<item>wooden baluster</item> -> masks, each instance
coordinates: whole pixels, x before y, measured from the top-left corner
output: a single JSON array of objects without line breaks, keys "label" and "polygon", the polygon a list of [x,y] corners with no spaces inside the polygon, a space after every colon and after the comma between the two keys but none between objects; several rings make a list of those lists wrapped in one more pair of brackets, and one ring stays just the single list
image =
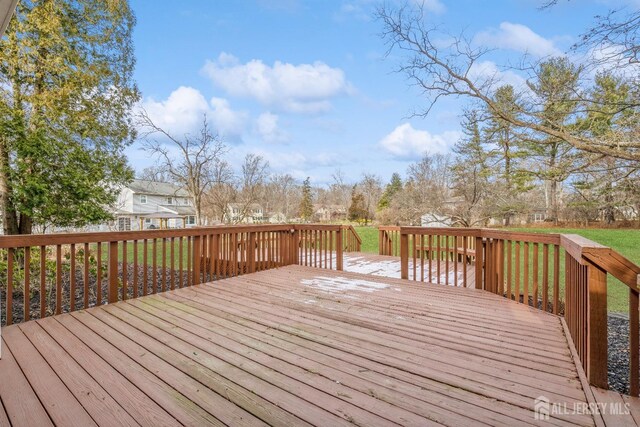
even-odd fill
[{"label": "wooden baluster", "polygon": [[40,246],[40,318],[44,318],[46,315],[46,292],[47,294],[46,285],[46,253],[47,251],[46,246]]},{"label": "wooden baluster", "polygon": [[7,283],[6,306],[6,325],[8,326],[13,323],[13,286],[14,264],[14,248],[7,248]]},{"label": "wooden baluster", "polygon": [[166,238],[162,238],[162,256],[161,269],[162,267],[161,274],[161,288],[164,293],[167,289],[167,285],[166,280],[167,282],[166,267],[167,245],[167,240]]},{"label": "wooden baluster", "polygon": [[143,245],[143,295],[146,296],[148,292],[148,240],[144,238]]},{"label": "wooden baluster", "polygon": [[401,279],[408,279],[408,275],[409,271],[408,272],[409,250],[409,238],[408,234],[401,233],[400,238],[400,248],[401,270]]},{"label": "wooden baluster", "polygon": [[511,239],[506,241],[507,247],[507,299],[514,299],[512,289],[512,243]]},{"label": "wooden baluster", "polygon": [[421,282],[424,282],[424,277],[425,279],[424,272],[424,263],[425,251],[424,234],[420,234],[420,264],[421,278]]},{"label": "wooden baluster", "polygon": [[62,250],[61,245],[57,245],[56,248],[56,301],[55,314],[61,314],[62,310]]},{"label": "wooden baluster", "polygon": [[416,272],[417,268],[417,249],[418,251],[416,235],[412,234],[409,238],[411,241],[411,246],[410,246],[412,253],[412,260],[413,280],[417,280],[417,276]]},{"label": "wooden baluster", "polygon": [[558,315],[559,307],[559,292],[560,294],[559,285],[559,279],[560,249],[558,245],[554,245],[554,268],[553,277],[554,285],[553,296],[554,300],[553,307],[553,313]]},{"label": "wooden baluster", "polygon": [[543,274],[542,281],[543,279],[542,286],[542,303],[544,311],[550,311],[548,305],[549,280],[549,244],[543,244],[543,269],[542,276]]},{"label": "wooden baluster", "polygon": [[198,235],[193,238],[194,243],[193,244],[193,277],[192,281],[193,285],[197,285],[201,283],[200,274],[201,265],[202,249],[201,245],[202,241],[201,236]]},{"label": "wooden baluster", "polygon": [[436,239],[436,255],[437,265],[436,267],[437,271],[436,276],[437,274],[437,284],[441,284],[441,263],[442,259],[441,252],[441,236],[437,234]]},{"label": "wooden baluster", "polygon": [[90,248],[89,243],[84,243],[84,268],[83,275],[84,301],[83,301],[85,310],[89,307],[89,298],[90,290],[89,286],[90,276],[90,267],[89,263],[90,253]]},{"label": "wooden baluster", "polygon": [[170,260],[170,289],[173,290],[175,289],[175,238],[171,236],[170,241],[170,248],[169,252]]},{"label": "wooden baluster", "polygon": [[342,238],[342,234],[340,229],[339,228],[336,232],[336,243],[337,249],[336,268],[339,272],[343,270],[343,253]]},{"label": "wooden baluster", "polygon": [[133,298],[137,298],[139,294],[138,289],[139,284],[138,275],[138,240],[134,240],[133,243]]},{"label": "wooden baluster", "polygon": [[128,295],[127,282],[128,284],[128,276],[127,259],[128,253],[127,246],[128,248],[128,243],[125,239],[122,243],[122,300],[124,301],[127,299]]},{"label": "wooden baluster", "polygon": [[97,295],[96,302],[96,306],[102,305],[102,273],[103,275],[102,268],[102,242],[97,242],[97,263],[96,274],[97,278],[96,283],[97,288],[96,297]]},{"label": "wooden baluster", "polygon": [[468,274],[467,270],[468,258],[468,244],[469,240],[467,236],[463,236],[462,240],[463,248],[463,287],[468,287],[467,274]]},{"label": "wooden baluster", "polygon": [[30,320],[30,275],[31,253],[31,247],[24,247],[24,271],[23,294],[23,299],[24,303],[23,310],[24,320],[26,321]]},{"label": "wooden baluster", "polygon": [[474,278],[475,282],[475,289],[483,289],[483,274],[484,252],[484,245],[482,237],[476,237],[476,254],[475,261],[476,259],[475,268],[475,274]]},{"label": "wooden baluster", "polygon": [[75,311],[76,291],[76,279],[75,275],[76,269],[76,257],[75,244],[71,244],[70,247],[70,295],[69,299],[70,311]]},{"label": "wooden baluster", "polygon": [[529,305],[529,242],[524,242],[524,256],[523,260],[524,264],[523,281],[523,290],[524,294],[523,298],[523,302],[525,305]]},{"label": "wooden baluster", "polygon": [[520,242],[516,240],[515,245],[515,287],[514,291],[515,295],[515,300],[520,303]]},{"label": "wooden baluster", "polygon": [[433,273],[432,267],[433,255],[433,235],[429,234],[428,237],[428,254],[427,252],[428,260],[428,270],[429,283],[433,283],[432,277]]},{"label": "wooden baluster", "polygon": [[179,251],[178,256],[178,266],[179,270],[178,275],[178,282],[179,280],[178,287],[180,288],[184,287],[183,276],[183,238],[182,236],[178,238]]},{"label": "wooden baluster", "polygon": [[110,241],[109,244],[108,273],[108,294],[107,298],[109,304],[114,303],[118,301],[118,241]]},{"label": "wooden baluster", "polygon": [[155,294],[158,292],[158,280],[157,257],[157,239],[153,238],[151,243],[152,249],[152,267],[151,271],[152,277],[152,293]]},{"label": "wooden baluster", "polygon": [[533,306],[538,309],[539,305],[538,300],[539,286],[539,259],[538,261],[539,253],[539,244],[535,243],[533,247]]}]

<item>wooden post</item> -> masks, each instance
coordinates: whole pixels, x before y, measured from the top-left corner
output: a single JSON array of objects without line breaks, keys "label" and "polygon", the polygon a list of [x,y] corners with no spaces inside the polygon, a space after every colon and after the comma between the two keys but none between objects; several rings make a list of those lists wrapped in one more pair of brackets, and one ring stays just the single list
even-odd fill
[{"label": "wooden post", "polygon": [[383,230],[379,229],[378,231],[379,237],[378,236],[379,244],[378,242],[379,250],[379,255],[385,255],[384,250],[384,234]]},{"label": "wooden post", "polygon": [[594,264],[588,263],[588,301],[587,305],[588,309],[587,326],[587,367],[586,371],[590,384],[604,389],[608,388],[608,379],[607,362],[608,352],[607,329],[607,273]]},{"label": "wooden post", "polygon": [[116,303],[118,299],[118,242],[117,241],[109,242],[108,271],[108,303]]},{"label": "wooden post", "polygon": [[475,260],[475,289],[483,289],[483,274],[484,252],[484,246],[482,237],[476,237]]},{"label": "wooden post", "polygon": [[637,396],[640,392],[640,381],[639,377],[640,363],[640,354],[639,350],[640,346],[639,327],[640,316],[639,311],[639,294],[636,290],[629,289],[629,330],[630,336],[629,340],[630,370],[630,396]]},{"label": "wooden post", "polygon": [[201,271],[202,247],[202,241],[201,236],[194,236],[193,241],[193,248],[192,255],[193,261],[192,265],[193,270],[192,275],[192,285],[197,285],[201,283],[200,273]]},{"label": "wooden post", "polygon": [[342,229],[340,226],[336,231],[336,270],[341,271],[343,270],[343,242]]},{"label": "wooden post", "polygon": [[401,231],[400,232],[400,245],[401,279],[408,279],[408,274],[409,268],[408,264],[409,258],[409,236]]}]

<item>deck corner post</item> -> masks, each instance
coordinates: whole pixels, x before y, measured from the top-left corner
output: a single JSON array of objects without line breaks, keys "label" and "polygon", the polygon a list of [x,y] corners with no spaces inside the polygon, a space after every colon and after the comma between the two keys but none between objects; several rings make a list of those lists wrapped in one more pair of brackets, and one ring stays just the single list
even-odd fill
[{"label": "deck corner post", "polygon": [[483,238],[480,236],[476,236],[475,261],[475,289],[484,289],[483,282],[484,248]]},{"label": "deck corner post", "polygon": [[342,227],[340,226],[336,231],[336,271],[343,271],[343,252],[344,254],[343,242]]},{"label": "deck corner post", "polygon": [[299,263],[300,246],[301,240],[300,235],[300,231],[297,227],[292,230],[291,237],[291,260],[290,264],[294,265],[298,265]]},{"label": "deck corner post", "polygon": [[401,273],[401,279],[408,279],[409,265],[408,266],[409,259],[409,236],[401,230],[400,233],[400,251]]},{"label": "deck corner post", "polygon": [[608,389],[608,373],[607,364],[608,352],[607,329],[607,273],[599,267],[592,263],[588,262],[588,301],[587,305],[588,309],[587,328],[587,356],[586,371],[590,384],[604,389]]},{"label": "deck corner post", "polygon": [[107,296],[109,305],[118,301],[118,287],[119,283],[118,272],[118,241],[110,241],[109,244],[108,267],[108,294]]},{"label": "deck corner post", "polygon": [[379,255],[385,255],[384,250],[384,242],[383,244],[384,238],[384,231],[379,228],[378,231],[379,238],[378,236]]}]

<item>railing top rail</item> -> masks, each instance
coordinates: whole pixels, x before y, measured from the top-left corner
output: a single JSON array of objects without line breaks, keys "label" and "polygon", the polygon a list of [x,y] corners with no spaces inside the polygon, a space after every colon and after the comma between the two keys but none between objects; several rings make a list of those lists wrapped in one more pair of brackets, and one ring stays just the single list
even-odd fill
[{"label": "railing top rail", "polygon": [[517,241],[522,241],[532,243],[538,243],[560,245],[560,234],[554,233],[544,233],[520,232],[490,229],[483,228],[479,230],[480,232],[480,236],[484,238],[493,238]]},{"label": "railing top rail", "polygon": [[399,226],[378,226],[378,229],[382,231],[400,231],[401,227]]},{"label": "railing top rail", "polygon": [[251,232],[282,231],[287,231],[301,226],[299,225],[281,224],[276,225],[241,225],[197,227],[178,229],[145,230],[133,231],[116,231],[81,233],[64,233],[21,235],[0,236],[0,248],[10,248],[87,243],[152,239],[179,237],[188,237],[206,234],[240,233]]},{"label": "railing top rail", "polygon": [[586,260],[598,266],[635,291],[640,291],[640,266],[631,261],[618,252],[613,249],[597,243],[578,235],[572,234],[563,234],[561,237],[562,245],[569,254],[580,263],[585,264]]},{"label": "railing top rail", "polygon": [[456,236],[468,236],[479,237],[482,230],[475,228],[466,228],[444,227],[398,227],[402,235],[403,234],[412,234],[437,235]]}]

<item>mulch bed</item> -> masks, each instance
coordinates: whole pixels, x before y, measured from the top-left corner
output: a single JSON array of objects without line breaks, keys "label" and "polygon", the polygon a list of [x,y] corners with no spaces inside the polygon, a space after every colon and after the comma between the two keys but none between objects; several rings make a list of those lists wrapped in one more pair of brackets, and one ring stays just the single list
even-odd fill
[{"label": "mulch bed", "polygon": [[609,347],[608,360],[608,369],[609,387],[613,390],[626,394],[629,392],[629,321],[627,316],[616,314],[609,314],[608,319],[608,343]]},{"label": "mulch bed", "polygon": [[[40,290],[39,283],[32,282],[29,302],[30,308],[30,320],[40,319]],[[14,290],[13,297],[13,323],[19,323],[24,321],[24,293],[20,290]],[[75,310],[84,309],[84,279],[82,269],[78,269],[75,274],[76,287],[75,298]],[[45,317],[55,314],[56,291],[55,284],[48,280],[45,295]],[[70,276],[69,271],[62,271],[62,312],[68,312],[70,308]],[[94,273],[89,275],[89,292],[88,296],[89,308],[97,305],[97,277]],[[0,326],[6,326],[6,288],[2,287],[0,291],[0,306],[2,314]],[[127,292],[128,298],[133,298],[133,286],[134,270],[132,265],[127,265]],[[108,284],[106,274],[103,269],[104,274],[101,280],[102,305],[107,302],[108,290]],[[143,278],[144,268],[139,266],[137,270],[138,279],[138,295],[143,296]],[[147,267],[148,284],[147,293],[152,293],[153,266]],[[162,277],[162,268],[156,268],[157,291],[161,291]],[[168,290],[171,270],[167,268],[165,272],[165,285]],[[179,271],[174,269],[174,287],[179,287]],[[182,286],[187,286],[187,271],[183,271]],[[122,272],[122,265],[119,265],[119,272]],[[122,298],[120,290],[120,299]]]}]

